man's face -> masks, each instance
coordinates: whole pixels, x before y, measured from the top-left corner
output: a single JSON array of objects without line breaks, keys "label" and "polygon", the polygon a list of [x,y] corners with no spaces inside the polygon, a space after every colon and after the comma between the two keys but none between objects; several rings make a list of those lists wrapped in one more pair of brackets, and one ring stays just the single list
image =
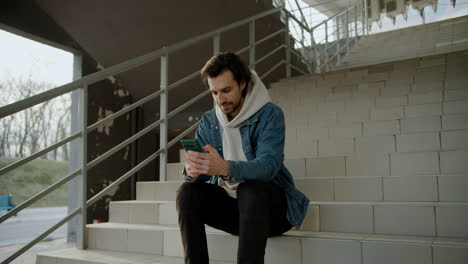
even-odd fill
[{"label": "man's face", "polygon": [[230,70],[226,70],[222,72],[222,73],[215,77],[209,77],[208,82],[212,95],[216,103],[221,109],[225,113],[229,120],[231,120],[239,113],[245,98],[242,97],[242,90],[245,89],[245,82],[243,82],[239,85],[234,78],[233,74]]}]

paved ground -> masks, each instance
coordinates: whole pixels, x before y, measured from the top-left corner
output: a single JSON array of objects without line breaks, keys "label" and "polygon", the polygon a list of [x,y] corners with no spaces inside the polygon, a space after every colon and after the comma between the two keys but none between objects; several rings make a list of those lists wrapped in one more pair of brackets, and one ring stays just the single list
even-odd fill
[{"label": "paved ground", "polygon": [[[33,239],[63,218],[67,213],[67,207],[55,207],[53,208],[38,208],[26,209],[22,211],[16,216],[12,217],[0,224],[0,262],[8,257],[14,252],[21,248]],[[40,252],[74,246],[66,243],[66,224],[51,234],[41,242],[29,250],[11,263],[31,264],[35,263],[35,255]]]},{"label": "paved ground", "polygon": [[[29,242],[55,224],[64,217],[67,215],[67,207],[53,207],[51,208],[39,208],[25,209],[18,213],[18,215],[10,218],[0,224],[0,246],[4,246],[25,243]],[[51,239],[61,238],[66,236],[66,224],[61,227],[47,237]]]},{"label": "paved ground", "polygon": [[[12,264],[36,264],[36,254],[41,253],[39,252],[49,251],[66,248],[76,246],[73,244],[67,244],[66,238],[62,238],[53,240],[41,242],[37,244],[26,252],[13,261]],[[0,247],[0,262],[1,262],[11,255],[16,251],[23,247],[26,244],[19,244],[17,245],[13,245]]]}]

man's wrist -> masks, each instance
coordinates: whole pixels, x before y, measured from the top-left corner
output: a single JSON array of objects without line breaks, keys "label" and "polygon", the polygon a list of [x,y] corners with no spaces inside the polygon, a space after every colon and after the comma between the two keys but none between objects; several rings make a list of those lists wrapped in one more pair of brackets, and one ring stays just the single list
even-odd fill
[{"label": "man's wrist", "polygon": [[222,178],[226,180],[229,176],[229,171],[230,163],[227,161],[225,161],[225,166],[224,164],[223,172],[221,176]]}]

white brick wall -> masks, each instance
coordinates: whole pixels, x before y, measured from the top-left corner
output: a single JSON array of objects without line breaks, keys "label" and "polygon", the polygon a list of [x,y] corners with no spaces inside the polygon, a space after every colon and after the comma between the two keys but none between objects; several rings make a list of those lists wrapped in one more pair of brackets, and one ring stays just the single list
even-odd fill
[{"label": "white brick wall", "polygon": [[375,231],[376,233],[387,234],[412,235],[431,236],[435,236],[436,234],[434,211],[433,207],[403,206],[374,206]]},{"label": "white brick wall", "polygon": [[412,94],[408,95],[408,98],[409,104],[418,104],[437,103],[442,102],[443,100],[442,92],[438,91],[434,92],[432,92],[421,94]]},{"label": "white brick wall", "polygon": [[383,243],[367,242],[363,242],[362,245],[363,264],[379,263],[380,264],[421,264],[432,263],[431,245],[418,245],[396,244]]},{"label": "white brick wall", "polygon": [[390,159],[388,153],[357,153],[352,155],[348,155],[346,158],[346,176],[390,176]]},{"label": "white brick wall", "polygon": [[323,158],[314,158],[306,160],[306,177],[322,177],[345,176],[345,157],[325,157]]},{"label": "white brick wall", "polygon": [[366,153],[373,152],[371,153],[382,152],[395,152],[395,137],[393,136],[369,136],[365,137],[362,137],[356,138],[356,152],[361,153]]},{"label": "white brick wall", "polygon": [[443,110],[444,114],[449,114],[464,113],[468,113],[468,100],[458,100],[460,101],[456,101],[444,102],[443,106]]},{"label": "white brick wall", "polygon": [[440,161],[441,173],[444,174],[468,173],[468,164],[467,159],[468,155],[468,151],[464,150],[459,150],[461,151],[446,151],[440,152]]},{"label": "white brick wall", "polygon": [[400,119],[404,118],[404,108],[402,107],[389,107],[385,108],[379,108],[371,109],[370,114],[370,119],[373,120],[377,121],[390,120]]},{"label": "white brick wall", "polygon": [[403,106],[408,104],[408,97],[406,96],[383,96],[379,97],[376,97],[376,107],[392,107]]},{"label": "white brick wall", "polygon": [[384,201],[400,201],[404,202],[409,201],[423,201],[434,202],[438,201],[437,190],[437,178],[434,176],[423,176],[419,177],[405,176],[400,177],[384,177],[383,181],[384,197]]},{"label": "white brick wall", "polygon": [[376,136],[391,135],[395,135],[400,134],[400,125],[399,120],[391,120],[387,121],[374,121],[364,122],[364,136]]},{"label": "white brick wall", "polygon": [[417,152],[415,153],[391,153],[390,156],[391,172],[391,176],[413,176],[419,174],[439,174],[439,158],[437,152]]},{"label": "white brick wall", "polygon": [[441,133],[442,149],[445,150],[455,150],[468,149],[468,130],[458,130],[456,131],[449,131],[443,132]]},{"label": "white brick wall", "polygon": [[442,126],[444,130],[451,130],[464,129],[468,129],[468,115],[466,114],[455,114],[451,115],[446,115],[442,116]]},{"label": "white brick wall", "polygon": [[335,200],[340,201],[379,201],[383,200],[382,185],[382,178],[336,178],[335,181]]},{"label": "white brick wall", "polygon": [[428,117],[423,117],[403,119],[400,121],[401,125],[401,132],[402,134],[419,132],[437,132],[441,130],[441,120],[439,116],[426,116]]},{"label": "white brick wall", "polygon": [[415,105],[411,105],[405,106],[405,116],[406,118],[417,117],[438,115],[438,116],[442,115],[442,104],[438,103],[434,104],[429,104]]},{"label": "white brick wall", "polygon": [[428,151],[436,151],[440,150],[440,140],[439,133],[418,133],[416,134],[405,134],[396,136],[396,148],[397,152],[407,152]]},{"label": "white brick wall", "polygon": [[358,137],[363,135],[362,123],[351,123],[347,124],[340,124],[334,125],[330,127],[330,139],[341,138],[351,138]]},{"label": "white brick wall", "polygon": [[320,157],[335,156],[341,156],[350,154],[355,152],[355,144],[354,139],[331,139],[329,140],[319,140],[318,145],[318,154]]},{"label": "white brick wall", "polygon": [[450,206],[439,206],[441,207],[436,207],[437,225],[438,236],[459,237],[464,238],[468,237],[468,206],[460,206],[454,207]]}]

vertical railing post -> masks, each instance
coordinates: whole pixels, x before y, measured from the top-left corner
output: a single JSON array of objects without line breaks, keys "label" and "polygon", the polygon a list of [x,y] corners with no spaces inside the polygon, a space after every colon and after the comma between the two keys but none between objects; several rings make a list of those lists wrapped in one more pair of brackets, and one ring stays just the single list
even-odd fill
[{"label": "vertical railing post", "polygon": [[346,12],[346,54],[349,54],[349,30],[350,32],[349,27],[349,8]]},{"label": "vertical railing post", "polygon": [[316,55],[317,55],[315,51],[316,47],[316,45],[314,37],[314,29],[312,29],[310,30],[311,42],[311,47],[310,51],[311,63],[310,63],[311,65],[309,66],[312,72],[313,71],[314,73],[318,73],[318,71],[316,67],[317,64],[316,63],[317,58]]},{"label": "vertical railing post", "polygon": [[[79,109],[81,108],[80,101],[80,90],[78,89],[71,92],[71,109],[70,113],[71,117],[71,129],[70,134],[78,133],[81,130],[80,115]],[[69,155],[69,166],[68,170],[69,174],[81,168],[81,164],[80,160],[81,156],[81,137],[70,142]],[[77,177],[71,179],[68,185],[68,213],[72,212],[79,207],[78,198],[81,192],[79,178]],[[76,243],[79,232],[78,229],[78,221],[80,216],[77,215],[70,220],[67,225],[67,243]],[[78,54],[73,54],[73,80],[79,80],[82,76],[82,56]]]},{"label": "vertical railing post", "polygon": [[220,53],[220,33],[218,32],[213,38],[213,51],[214,55],[218,55],[216,54]]},{"label": "vertical railing post", "polygon": [[336,38],[337,56],[337,64],[338,66],[341,62],[340,47],[340,31],[339,20],[339,16],[337,16],[336,19]]},{"label": "vertical railing post", "polygon": [[328,42],[328,22],[329,21],[325,22],[325,53],[325,71],[327,72],[329,71],[329,67],[328,63],[329,59]]},{"label": "vertical railing post", "polygon": [[363,9],[362,16],[362,34],[363,36],[366,35],[366,25],[367,21],[366,12],[367,12],[366,7],[367,9],[365,2],[365,0],[363,0],[362,3],[363,6],[362,11]]},{"label": "vertical railing post", "polygon": [[249,65],[251,70],[255,70],[255,28],[255,21],[251,21],[249,24]]},{"label": "vertical railing post", "polygon": [[79,157],[81,170],[81,174],[79,177],[79,193],[78,198],[79,204],[81,208],[81,214],[78,219],[77,238],[77,247],[80,249],[87,249],[87,232],[86,228],[87,220],[87,125],[87,114],[88,88],[88,84],[84,83],[82,88],[80,89],[79,102],[79,114],[81,133],[81,152]]},{"label": "vertical railing post", "polygon": [[162,149],[160,156],[159,155],[160,161],[160,181],[166,181],[167,169],[167,145],[168,121],[167,117],[168,105],[168,94],[167,90],[168,82],[168,55],[167,53],[161,57],[161,64],[160,83],[161,83],[160,87],[161,91],[160,98],[160,118],[162,121],[160,125],[160,149]]},{"label": "vertical railing post", "polygon": [[290,45],[289,18],[289,14],[287,10],[285,9],[284,8],[285,16],[285,40],[286,50],[285,54],[286,60],[286,77],[289,78],[291,77],[291,67],[290,63],[291,63],[290,49]]},{"label": "vertical railing post", "polygon": [[358,44],[358,32],[357,17],[357,5],[355,5],[354,8],[354,14],[355,30],[355,45],[357,48]]}]

